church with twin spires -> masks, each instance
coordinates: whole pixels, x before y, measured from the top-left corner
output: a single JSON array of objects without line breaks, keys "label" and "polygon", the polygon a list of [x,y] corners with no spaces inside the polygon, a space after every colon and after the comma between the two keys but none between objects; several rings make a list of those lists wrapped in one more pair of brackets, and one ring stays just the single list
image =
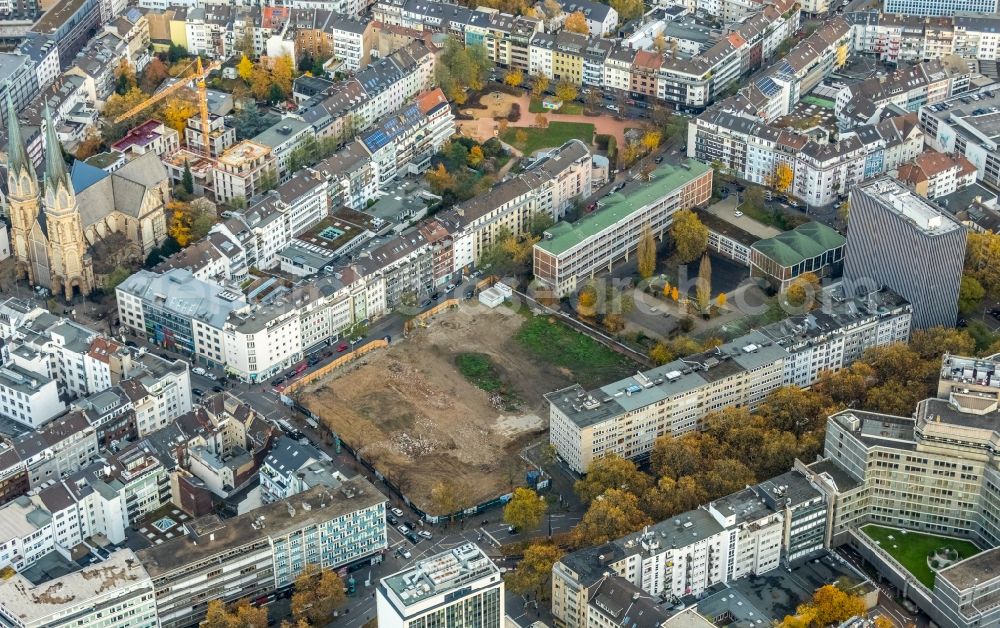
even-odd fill
[{"label": "church with twin spires", "polygon": [[104,262],[104,273],[110,272],[109,265],[135,266],[166,239],[167,232],[164,207],[171,196],[168,175],[157,155],[148,153],[133,160],[112,174],[78,160],[68,172],[50,112],[46,105],[44,116],[44,178],[41,184],[26,151],[15,108],[8,97],[8,125],[7,212],[11,225],[11,250],[16,259],[17,277],[71,300],[75,294],[88,295],[99,287],[95,273],[95,249],[100,248],[98,263]]}]

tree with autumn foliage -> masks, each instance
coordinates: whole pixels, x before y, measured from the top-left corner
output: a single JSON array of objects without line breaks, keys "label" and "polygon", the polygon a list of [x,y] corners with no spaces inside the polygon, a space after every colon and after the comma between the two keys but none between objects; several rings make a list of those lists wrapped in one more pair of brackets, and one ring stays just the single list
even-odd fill
[{"label": "tree with autumn foliage", "polygon": [[198,106],[194,101],[193,96],[188,91],[189,98],[179,94],[178,97],[168,99],[162,110],[162,121],[169,127],[175,130],[183,139],[188,119],[198,114],[199,110]]},{"label": "tree with autumn foliage", "polygon": [[547,509],[547,503],[534,490],[524,487],[520,487],[515,489],[510,500],[505,506],[503,512],[503,521],[519,531],[531,531],[538,527]]},{"label": "tree with autumn foliage", "polygon": [[84,139],[78,145],[75,155],[78,160],[85,160],[99,152],[102,144],[102,139],[99,132],[93,125],[87,128]]},{"label": "tree with autumn foliage", "polygon": [[291,613],[296,620],[305,619],[316,625],[325,625],[333,615],[333,611],[343,604],[346,600],[346,596],[344,584],[337,573],[329,569],[323,569],[310,563],[296,579],[294,585],[294,591],[291,601]]},{"label": "tree with autumn foliage", "polygon": [[786,162],[783,161],[778,163],[773,174],[771,176],[769,182],[770,186],[777,192],[782,193],[786,193],[791,187],[794,177],[794,173],[791,166]]},{"label": "tree with autumn foliage", "polygon": [[271,77],[272,83],[282,91],[286,98],[292,94],[292,83],[294,78],[295,66],[294,62],[290,55],[285,54],[275,59],[271,71]]},{"label": "tree with autumn foliage", "polygon": [[564,25],[564,29],[568,31],[585,35],[589,35],[589,26],[585,16],[580,10],[567,15]]},{"label": "tree with autumn foliage", "polygon": [[143,90],[152,94],[169,76],[169,71],[167,67],[160,58],[154,56],[144,69],[142,73],[140,85]]},{"label": "tree with autumn foliage", "polygon": [[181,201],[171,200],[166,205],[166,209],[170,216],[168,233],[178,244],[183,249],[192,242],[191,229],[192,216],[190,210],[190,204]]},{"label": "tree with autumn foliage", "polygon": [[576,99],[578,95],[578,88],[573,84],[567,81],[560,81],[555,88],[555,93],[556,97],[565,102],[570,102]]},{"label": "tree with autumn foliage", "polygon": [[866,606],[863,598],[843,591],[835,585],[825,585],[815,591],[810,602],[805,603],[796,608],[796,616],[788,616],[778,625],[782,628],[793,628],[799,626],[826,626],[838,624],[849,619],[863,615],[866,611]]},{"label": "tree with autumn foliage", "polygon": [[545,599],[549,594],[551,589],[549,585],[553,566],[563,555],[563,551],[554,544],[542,542],[536,542],[526,548],[517,568],[505,575],[505,584],[514,594],[525,595],[531,594],[540,599]]},{"label": "tree with autumn foliage", "polygon": [[819,278],[813,272],[806,272],[795,278],[789,285],[785,293],[785,299],[790,306],[803,309],[807,312],[820,303],[821,298],[821,287]]},{"label": "tree with autumn foliage", "polygon": [[536,99],[541,99],[544,95],[548,88],[551,80],[545,75],[539,73],[532,76],[532,97]]},{"label": "tree with autumn foliage", "polygon": [[521,86],[524,80],[524,73],[521,69],[513,68],[504,73],[504,83],[509,86],[513,87],[517,87]]},{"label": "tree with autumn foliage", "polygon": [[482,148],[478,145],[473,147],[469,150],[467,162],[470,167],[475,168],[479,167],[483,163],[485,156]]},{"label": "tree with autumn foliage", "polygon": [[651,485],[651,478],[639,470],[636,464],[631,460],[623,458],[616,454],[610,453],[593,461],[587,471],[587,475],[575,483],[574,490],[584,503],[589,503],[610,489],[617,489],[629,492],[640,497]]},{"label": "tree with autumn foliage", "polygon": [[133,87],[123,94],[115,93],[108,98],[102,111],[103,117],[108,120],[112,120],[143,103],[150,97],[138,87]]},{"label": "tree with autumn foliage", "polygon": [[633,532],[652,522],[651,518],[643,511],[635,494],[619,489],[612,488],[597,496],[590,504],[587,510],[574,532],[578,546],[592,546],[599,545]]},{"label": "tree with autumn foliage", "polygon": [[129,60],[123,57],[119,61],[115,71],[115,82],[116,80],[115,92],[119,94],[124,94],[130,90],[137,87],[137,82],[135,70]]},{"label": "tree with autumn foliage", "polygon": [[643,135],[641,141],[644,148],[649,152],[656,150],[660,145],[662,138],[662,134],[656,130],[647,130]]},{"label": "tree with autumn foliage", "polygon": [[653,275],[656,269],[657,262],[656,257],[656,244],[651,226],[647,223],[644,227],[637,246],[637,269],[639,274],[643,279],[647,279]]},{"label": "tree with autumn foliage", "polygon": [[429,170],[425,173],[425,179],[435,194],[442,194],[444,190],[451,188],[454,184],[454,177],[448,172],[443,163],[439,163],[436,168]]},{"label": "tree with autumn foliage", "polygon": [[254,66],[253,62],[244,54],[237,66],[237,73],[240,78],[246,82],[249,83],[253,74]]},{"label": "tree with autumn foliage", "polygon": [[199,624],[199,628],[268,628],[268,612],[266,607],[255,607],[246,599],[239,600],[228,608],[219,598],[209,601],[205,619]]},{"label": "tree with autumn foliage", "polygon": [[682,264],[691,262],[701,256],[707,248],[708,240],[708,230],[700,220],[695,212],[689,209],[682,209],[674,214],[670,230],[670,234],[673,240],[675,253],[678,262]]}]

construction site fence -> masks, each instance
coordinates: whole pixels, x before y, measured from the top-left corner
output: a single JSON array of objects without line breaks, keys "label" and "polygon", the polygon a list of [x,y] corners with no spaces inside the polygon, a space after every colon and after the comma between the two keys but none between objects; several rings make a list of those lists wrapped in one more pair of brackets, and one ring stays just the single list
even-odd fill
[{"label": "construction site fence", "polygon": [[328,364],[299,378],[286,386],[283,392],[286,396],[290,394],[314,381],[327,375],[336,369],[361,357],[374,350],[384,348],[388,346],[390,342],[380,338],[365,344],[339,357]]}]

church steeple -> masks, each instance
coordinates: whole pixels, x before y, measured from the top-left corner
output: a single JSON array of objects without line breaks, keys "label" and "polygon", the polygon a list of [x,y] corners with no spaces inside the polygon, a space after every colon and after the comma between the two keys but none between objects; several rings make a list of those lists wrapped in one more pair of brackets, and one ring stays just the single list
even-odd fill
[{"label": "church steeple", "polygon": [[75,193],[65,166],[61,147],[48,105],[46,104],[44,112],[45,136],[45,189],[46,211],[56,213],[69,210],[75,210]]},{"label": "church steeple", "polygon": [[6,98],[7,110],[8,145],[8,171],[11,176],[16,176],[21,174],[23,169],[27,168],[31,176],[34,177],[34,172],[28,159],[25,149],[16,110],[9,93]]}]

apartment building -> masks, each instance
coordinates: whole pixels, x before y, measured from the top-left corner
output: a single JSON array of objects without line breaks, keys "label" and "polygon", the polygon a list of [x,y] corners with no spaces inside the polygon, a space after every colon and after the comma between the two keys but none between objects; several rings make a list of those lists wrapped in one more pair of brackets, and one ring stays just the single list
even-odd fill
[{"label": "apartment building", "polygon": [[485,247],[492,243],[495,234],[503,227],[514,233],[521,233],[527,230],[528,222],[535,213],[550,215],[555,220],[561,219],[575,199],[588,197],[591,193],[592,163],[590,150],[579,140],[570,140],[557,149],[552,150],[529,166],[523,173],[499,183],[487,193],[459,204],[449,210],[440,213],[435,217],[452,233],[455,271],[477,262]]},{"label": "apartment building", "polygon": [[12,420],[31,429],[37,429],[66,410],[66,405],[59,396],[58,383],[54,380],[22,368],[13,363],[6,366],[0,366],[0,417]]},{"label": "apartment building", "polygon": [[422,41],[414,41],[385,57],[373,62],[355,74],[353,78],[333,86],[305,104],[302,119],[313,126],[318,137],[333,137],[344,141],[349,140],[379,119],[399,109],[415,95],[430,88],[433,81],[434,56]]},{"label": "apartment building", "polygon": [[[29,103],[41,90],[35,74],[35,63],[29,56],[15,53],[1,53],[0,58],[0,98],[10,98],[14,106],[18,111]],[[5,120],[2,126],[6,126]]]},{"label": "apartment building", "polygon": [[842,128],[873,122],[874,113],[890,104],[911,112],[917,112],[923,107],[936,104],[969,89],[972,74],[965,60],[954,55],[948,55],[939,59],[935,59],[893,72],[885,76],[874,77],[842,88],[837,95],[835,103],[835,113]]},{"label": "apartment building", "polygon": [[67,476],[78,472],[92,463],[99,455],[100,449],[95,429],[81,411],[71,411],[51,421],[39,430],[25,433],[13,439],[9,445],[17,455],[16,466],[24,469],[28,483],[22,494],[31,489],[38,489],[50,482],[59,480]]},{"label": "apartment building", "polygon": [[277,295],[272,299],[255,304],[245,310],[231,313],[225,321],[223,328],[227,371],[246,381],[260,382],[303,360],[306,351],[322,342],[336,340],[348,327],[361,320],[379,316],[385,310],[373,311],[368,308],[367,282],[356,280],[356,275],[348,269],[341,273],[336,273],[297,287],[290,292]]},{"label": "apartment building", "polygon": [[212,169],[212,178],[215,197],[218,202],[227,203],[239,197],[245,201],[261,192],[261,179],[267,177],[277,179],[278,174],[277,163],[270,147],[249,140],[245,140],[232,146],[219,156]]},{"label": "apartment building", "polygon": [[991,186],[1000,185],[1000,157],[997,136],[990,123],[994,109],[1000,107],[1000,90],[991,85],[979,90],[951,98],[943,102],[920,109],[919,117],[920,125],[926,136],[926,142],[929,147],[942,153],[962,155],[977,169],[977,179]]},{"label": "apartment building", "polygon": [[765,396],[782,385],[786,350],[759,332],[755,331],[707,352],[691,355],[588,392],[578,384],[545,396],[550,405],[550,441],[559,456],[570,468],[579,473],[586,473],[592,462],[610,452],[631,460],[648,457],[657,438],[667,435],[676,437],[699,428],[701,419],[707,414],[731,406],[755,407]]},{"label": "apartment building", "polygon": [[811,387],[823,370],[837,371],[855,362],[869,348],[908,341],[913,307],[897,293],[883,288],[859,295],[845,293],[842,286],[835,285],[816,297],[821,307],[763,327],[710,351],[692,355],[588,392],[578,385],[545,395],[550,404],[550,440],[560,457],[573,469],[583,474],[594,460],[610,451],[624,457],[640,459],[648,454],[656,438],[668,434],[675,436],[700,428],[699,421],[705,414],[730,406],[754,406],[771,391],[781,386]]},{"label": "apartment building", "polygon": [[214,365],[224,365],[225,348],[222,332],[224,323],[231,312],[246,307],[247,303],[242,294],[197,279],[187,269],[172,269],[161,274],[143,270],[131,276],[116,288],[119,318],[122,325],[132,333],[151,342],[182,354],[198,362]]},{"label": "apartment building", "polygon": [[376,590],[377,613],[379,626],[385,628],[416,628],[422,626],[449,624],[501,628],[504,624],[504,581],[499,569],[487,555],[476,544],[468,543],[445,552],[421,559],[415,565],[381,579]]},{"label": "apartment building", "polygon": [[953,326],[957,316],[957,300],[966,243],[965,229],[947,212],[915,194],[897,181],[884,176],[864,183],[851,190],[850,197],[853,226],[848,233],[845,252],[844,283],[849,291],[868,291],[887,286],[913,304],[913,328],[920,329],[941,325]]},{"label": "apartment building", "polygon": [[315,487],[281,502],[269,504],[227,520],[211,515],[197,519],[187,526],[187,534],[137,552],[136,557],[153,579],[160,627],[186,626],[203,619],[209,601],[219,599],[226,603],[243,598],[257,599],[288,587],[309,563],[328,569],[337,569],[363,561],[373,561],[388,546],[385,525],[385,498],[365,479],[358,477],[346,481],[336,490],[325,487]]},{"label": "apartment building", "polygon": [[998,12],[998,6],[996,0],[975,0],[971,5],[957,0],[884,0],[883,7],[883,12],[888,13],[926,16],[951,16],[957,13],[986,14],[994,14]]},{"label": "apartment building", "polygon": [[917,127],[915,114],[885,118],[875,123],[855,127],[852,131],[841,133],[838,141],[832,142],[762,123],[740,108],[740,100],[734,99],[717,104],[696,118],[688,126],[688,156],[707,163],[718,162],[737,176],[762,185],[766,185],[782,163],[793,171],[792,193],[810,205],[823,205],[836,202],[845,197],[852,185],[895,169],[905,162],[914,159],[923,149],[924,133]]},{"label": "apartment building", "polygon": [[575,224],[561,222],[548,229],[533,251],[533,274],[559,297],[571,294],[589,277],[602,268],[610,269],[614,262],[631,256],[647,227],[658,238],[662,238],[671,223],[674,212],[707,203],[712,191],[712,169],[701,162],[686,160],[678,165],[664,164],[650,174],[649,180],[630,184],[610,197],[600,200],[598,209]]},{"label": "apartment building", "polygon": [[918,195],[932,200],[942,196],[946,196],[976,183],[977,171],[968,159],[961,155],[953,156],[944,154],[931,150],[926,150],[917,156],[914,160],[899,167],[897,174],[898,179],[909,186]]},{"label": "apartment building", "polygon": [[343,63],[343,68],[351,72],[356,72],[367,66],[371,59],[371,51],[376,40],[374,23],[369,20],[346,17],[353,13],[337,11],[324,6],[320,8],[294,8],[289,17],[288,30],[294,33],[296,50],[300,53],[307,52],[315,57],[330,53]]},{"label": "apartment building", "polygon": [[598,547],[584,549],[565,555],[552,566],[552,612],[557,621],[569,628],[599,625],[600,611],[593,608],[594,589],[608,576],[620,578],[637,593],[675,602],[687,596],[698,596],[711,588],[749,576],[761,576],[775,569],[800,563],[824,548],[824,532],[827,524],[828,510],[823,494],[802,472],[794,470],[710,503]]},{"label": "apartment building", "polygon": [[261,466],[259,472],[262,503],[269,503],[283,500],[319,485],[335,488],[345,479],[327,461],[328,456],[309,444],[302,444],[286,436],[282,436],[276,440]]},{"label": "apartment building", "polygon": [[6,625],[22,628],[68,628],[72,626],[102,625],[111,628],[156,628],[158,624],[152,581],[132,550],[126,548],[113,552],[106,560],[38,584],[32,582],[20,574],[16,574],[0,583],[0,620]]},{"label": "apartment building", "polygon": [[369,200],[375,198],[380,188],[377,167],[366,147],[360,141],[356,140],[349,143],[339,151],[316,165],[315,169],[327,177],[330,183],[330,195],[335,205],[342,205],[354,211],[361,211],[366,207]]},{"label": "apartment building", "polygon": [[111,145],[111,149],[123,154],[127,159],[150,152],[160,156],[175,151],[180,147],[179,136],[176,130],[167,126],[158,120],[151,119],[129,130],[124,137]]},{"label": "apartment building", "polygon": [[431,158],[455,132],[454,118],[446,98],[440,88],[422,94],[411,104],[377,122],[370,130],[360,134],[359,139],[368,153],[377,176],[376,181],[380,188],[386,186],[393,180],[408,175],[421,173],[429,167]]},{"label": "apartment building", "polygon": [[816,298],[823,305],[805,314],[795,314],[785,319],[760,328],[760,332],[786,350],[784,384],[803,388],[811,386],[823,371],[837,371],[855,362],[868,348],[909,341],[912,310],[912,306],[896,293],[884,288],[864,295],[856,296],[845,294],[842,286],[838,285],[826,290]]}]

